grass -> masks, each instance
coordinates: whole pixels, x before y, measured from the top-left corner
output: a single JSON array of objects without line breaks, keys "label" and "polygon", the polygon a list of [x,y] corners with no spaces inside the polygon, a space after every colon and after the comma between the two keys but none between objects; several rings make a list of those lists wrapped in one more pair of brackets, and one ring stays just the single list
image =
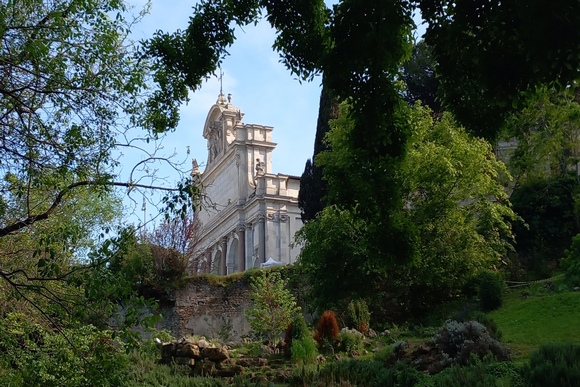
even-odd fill
[{"label": "grass", "polygon": [[[580,330],[577,325],[580,320],[580,292],[551,292],[542,294],[534,289],[528,290],[519,289],[508,292],[501,308],[489,314],[497,324],[503,335],[502,341],[512,349],[515,363],[520,363],[528,359],[530,354],[543,344],[550,343],[580,343]],[[525,300],[522,296],[523,291],[533,295]]]}]

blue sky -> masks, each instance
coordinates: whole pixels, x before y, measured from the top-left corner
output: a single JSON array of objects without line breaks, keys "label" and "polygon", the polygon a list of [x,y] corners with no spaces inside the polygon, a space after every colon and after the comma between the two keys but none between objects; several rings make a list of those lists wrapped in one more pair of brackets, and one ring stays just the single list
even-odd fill
[{"label": "blue sky", "polygon": [[[278,144],[273,155],[273,172],[301,176],[306,160],[312,156],[318,111],[321,78],[317,77],[311,82],[298,82],[279,61],[279,55],[271,49],[276,35],[265,20],[256,25],[236,29],[236,40],[222,66],[224,94],[232,93],[232,103],[245,113],[244,123],[274,126],[273,141]],[[216,102],[221,85],[216,76],[203,83],[202,89],[190,94],[190,102],[182,107],[180,124],[175,132],[167,136],[163,143],[165,153],[175,153],[177,159],[187,158],[186,166],[190,167],[192,158],[196,158],[203,170],[207,157],[207,144],[202,135],[203,125],[210,107]],[[150,38],[157,29],[172,33],[178,29],[185,29],[192,11],[193,0],[152,0],[150,13],[144,17],[143,22],[133,27],[133,37],[137,40]],[[180,178],[169,169],[161,167],[158,173],[171,184]],[[146,4],[146,0],[129,0],[138,10]],[[148,206],[148,217],[153,216],[156,211]],[[133,205],[138,213],[142,203]],[[338,1],[326,0],[328,6]],[[187,157],[188,147],[191,153]]]}]

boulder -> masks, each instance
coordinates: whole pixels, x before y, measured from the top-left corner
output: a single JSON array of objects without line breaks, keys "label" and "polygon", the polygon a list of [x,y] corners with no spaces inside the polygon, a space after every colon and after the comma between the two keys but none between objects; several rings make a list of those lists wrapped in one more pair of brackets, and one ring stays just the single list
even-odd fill
[{"label": "boulder", "polygon": [[201,358],[209,360],[215,363],[219,363],[229,358],[228,350],[223,347],[221,348],[211,347],[206,347],[201,349]]}]

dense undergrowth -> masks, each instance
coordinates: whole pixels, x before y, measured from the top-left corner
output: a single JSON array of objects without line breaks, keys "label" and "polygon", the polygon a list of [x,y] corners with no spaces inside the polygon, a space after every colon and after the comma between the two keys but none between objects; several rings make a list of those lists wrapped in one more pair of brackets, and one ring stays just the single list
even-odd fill
[{"label": "dense undergrowth", "polygon": [[[219,378],[208,375],[192,376],[189,366],[174,364],[160,364],[159,347],[151,340],[131,349],[114,337],[113,332],[102,332],[90,327],[72,328],[64,332],[55,332],[27,322],[22,316],[12,315],[4,320],[0,337],[0,385],[15,386],[60,386],[67,387],[92,385],[111,386],[303,386],[513,386],[580,386],[580,334],[576,325],[580,318],[580,292],[572,291],[563,281],[503,291],[502,307],[490,313],[481,312],[476,301],[457,302],[424,318],[422,324],[391,325],[375,336],[372,330],[365,335],[354,329],[335,330],[330,313],[326,313],[317,332],[314,325],[308,327],[300,318],[287,333],[288,347],[278,353],[265,354],[263,343],[253,342],[230,346],[232,362],[242,357],[266,358],[270,367],[247,367],[241,375],[228,378]],[[170,338],[167,333],[158,332],[154,335],[167,342]],[[272,368],[286,377],[274,380]],[[351,324],[360,323],[357,318],[353,318]],[[319,337],[318,347],[313,339]]]}]

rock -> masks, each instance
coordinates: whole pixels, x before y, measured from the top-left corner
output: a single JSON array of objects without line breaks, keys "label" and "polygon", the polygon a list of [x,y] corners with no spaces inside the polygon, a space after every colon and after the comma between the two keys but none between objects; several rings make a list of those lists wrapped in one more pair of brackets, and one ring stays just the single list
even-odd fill
[{"label": "rock", "polygon": [[201,349],[201,354],[200,354],[203,359],[206,359],[211,361],[215,363],[218,363],[223,361],[229,358],[229,356],[228,351],[224,348],[206,347]]},{"label": "rock", "polygon": [[236,364],[245,367],[259,366],[262,367],[268,365],[268,360],[265,358],[257,357],[259,358],[255,358],[249,357],[251,358],[240,358],[236,360]]},{"label": "rock", "polygon": [[374,338],[378,336],[376,331],[372,330],[374,329],[369,329],[367,335],[370,338]]},{"label": "rock", "polygon": [[262,345],[261,348],[262,356],[270,356],[275,354],[276,352],[275,348],[272,347],[267,345]]},{"label": "rock", "polygon": [[175,355],[177,345],[175,341],[171,341],[173,342],[166,342],[161,344],[161,349],[160,347],[161,355],[162,359],[167,360],[168,360],[174,357]]},{"label": "rock", "polygon": [[232,366],[221,368],[223,369],[217,369],[214,374],[214,376],[219,377],[232,377],[239,374],[243,374],[245,370],[242,366],[238,365],[230,365]]},{"label": "rock", "polygon": [[195,366],[193,370],[194,374],[204,376],[214,376],[217,372],[216,368],[213,362],[209,361],[199,361],[201,362],[196,362]]},{"label": "rock", "polygon": [[326,357],[325,359],[324,355],[320,354],[318,355],[317,355],[316,359],[317,363],[325,363],[326,361]]},{"label": "rock", "polygon": [[195,359],[187,357],[175,357],[173,361],[177,364],[183,365],[187,365],[191,367],[194,367],[196,363],[195,360]]},{"label": "rock", "polygon": [[176,356],[187,357],[198,359],[200,359],[200,350],[199,346],[195,343],[191,342],[182,342],[177,344],[176,355],[175,353]]},{"label": "rock", "polygon": [[197,344],[200,349],[209,348],[215,347],[216,346],[210,343],[206,340],[202,338],[198,340]]},{"label": "rock", "polygon": [[334,358],[336,361],[340,361],[341,360],[341,356],[338,354],[334,354]]}]

